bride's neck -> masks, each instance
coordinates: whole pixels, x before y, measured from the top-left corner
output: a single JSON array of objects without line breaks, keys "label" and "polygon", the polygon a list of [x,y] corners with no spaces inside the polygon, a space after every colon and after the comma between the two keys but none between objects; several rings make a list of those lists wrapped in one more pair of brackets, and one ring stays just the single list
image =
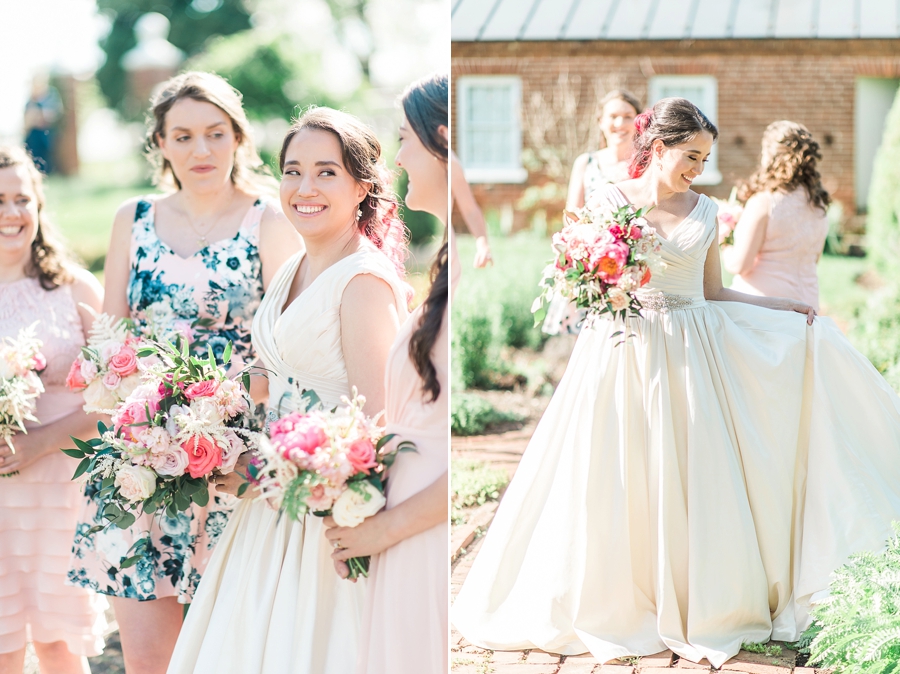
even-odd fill
[{"label": "bride's neck", "polygon": [[309,237],[305,238],[307,262],[304,287],[309,285],[314,279],[328,268],[346,257],[360,250],[364,244],[365,238],[354,224],[345,229],[339,236],[333,236],[318,238]]},{"label": "bride's neck", "polygon": [[639,188],[642,198],[642,202],[659,206],[676,197],[680,194],[669,187],[655,176],[646,174],[639,179]]}]

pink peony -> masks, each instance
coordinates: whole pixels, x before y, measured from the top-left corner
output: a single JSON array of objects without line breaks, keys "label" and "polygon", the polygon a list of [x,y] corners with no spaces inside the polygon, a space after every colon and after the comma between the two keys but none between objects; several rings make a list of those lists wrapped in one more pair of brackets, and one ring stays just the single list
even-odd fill
[{"label": "pink peony", "polygon": [[328,438],[317,419],[308,416],[304,416],[297,419],[292,419],[290,423],[292,427],[289,431],[279,436],[273,424],[272,439],[284,457],[290,460],[295,453],[301,452],[307,455],[311,455],[328,442]]},{"label": "pink peony", "polygon": [[189,459],[188,472],[193,478],[201,477],[210,473],[213,469],[222,465],[222,450],[216,443],[204,436],[198,435],[190,438],[180,446],[187,453]]},{"label": "pink peony", "polygon": [[108,363],[109,370],[123,377],[130,375],[137,371],[138,363],[136,353],[131,347],[126,345],[121,347],[110,359]]},{"label": "pink peony", "polygon": [[36,352],[33,358],[33,370],[40,372],[46,368],[47,364],[46,358],[44,356],[41,352]]},{"label": "pink peony", "polygon": [[625,231],[620,224],[612,224],[608,229],[609,233],[617,239],[622,239],[625,235]]},{"label": "pink peony", "polygon": [[76,359],[72,364],[72,365],[66,379],[66,384],[69,389],[76,392],[81,391],[87,388],[87,383],[81,372],[81,364],[80,359]]},{"label": "pink peony", "polygon": [[630,250],[627,244],[617,242],[592,251],[591,261],[591,267],[596,270],[601,279],[611,282],[615,282],[620,276],[627,261]]},{"label": "pink peony", "polygon": [[355,472],[364,472],[369,475],[369,470],[378,464],[375,460],[376,452],[375,447],[368,438],[360,438],[352,442],[347,452],[347,457]]},{"label": "pink peony", "polygon": [[197,398],[207,397],[211,397],[215,395],[219,387],[218,381],[214,380],[207,380],[191,384],[184,389],[184,393],[189,400],[193,400]]}]

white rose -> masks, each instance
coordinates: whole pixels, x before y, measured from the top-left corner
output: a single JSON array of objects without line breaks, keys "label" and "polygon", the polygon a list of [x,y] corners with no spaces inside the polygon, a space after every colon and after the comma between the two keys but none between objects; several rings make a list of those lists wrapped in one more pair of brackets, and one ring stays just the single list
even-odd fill
[{"label": "white rose", "polygon": [[126,465],[121,467],[116,475],[114,483],[123,497],[129,501],[134,502],[142,501],[150,497],[156,491],[156,474],[151,470],[142,466]]},{"label": "white rose", "polygon": [[87,412],[95,412],[112,410],[116,406],[119,401],[116,394],[106,388],[101,379],[95,379],[83,392],[85,403],[84,410]]},{"label": "white rose", "polygon": [[172,444],[162,453],[151,456],[149,462],[159,475],[170,476],[179,476],[184,474],[189,464],[189,457],[186,451],[176,445]]},{"label": "white rose", "polygon": [[215,400],[211,398],[197,398],[190,403],[190,408],[192,416],[197,420],[210,425],[214,425],[223,421],[223,417]]},{"label": "white rose", "polygon": [[362,494],[351,488],[345,489],[332,506],[332,515],[338,526],[354,527],[360,524],[364,519],[377,513],[386,503],[385,496],[369,482],[364,481],[359,484],[366,494]]},{"label": "white rose", "polygon": [[608,292],[609,301],[614,311],[619,311],[627,308],[630,304],[630,298],[628,294],[618,288],[613,287]]},{"label": "white rose", "polygon": [[118,389],[118,394],[123,400],[131,396],[135,389],[142,383],[139,375],[135,373],[126,377],[121,379]]}]

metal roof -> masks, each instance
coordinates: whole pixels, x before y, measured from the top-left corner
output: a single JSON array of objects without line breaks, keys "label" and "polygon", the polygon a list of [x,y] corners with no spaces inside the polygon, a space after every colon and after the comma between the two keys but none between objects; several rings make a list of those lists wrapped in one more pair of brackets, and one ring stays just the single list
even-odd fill
[{"label": "metal roof", "polygon": [[755,39],[808,38],[900,38],[900,0],[452,0],[452,41],[587,40],[659,40],[751,38]]}]

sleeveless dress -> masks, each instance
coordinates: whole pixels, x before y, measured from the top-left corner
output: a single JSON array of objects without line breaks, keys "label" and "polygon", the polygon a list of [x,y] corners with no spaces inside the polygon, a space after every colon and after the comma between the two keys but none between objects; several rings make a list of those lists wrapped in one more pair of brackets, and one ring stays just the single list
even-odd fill
[{"label": "sleeveless dress", "polygon": [[[82,502],[79,485],[71,480],[75,463],[60,451],[55,451],[21,470],[18,475],[0,478],[0,654],[21,650],[29,640],[45,643],[64,641],[72,655],[97,656],[103,649],[105,599],[87,590],[65,585],[72,533],[75,529]],[[37,322],[36,333],[43,342],[42,352],[48,364],[41,376],[46,391],[37,399],[36,415],[40,423],[26,422],[28,428],[52,423],[80,409],[83,404],[82,395],[68,391],[65,382],[69,368],[85,342],[81,320],[69,284],[50,291],[44,290],[37,279],[28,278],[0,286],[0,337],[15,337],[20,329]]]},{"label": "sleeveless dress", "polygon": [[[823,250],[828,231],[828,223],[825,211],[810,204],[805,189],[801,187],[788,193],[776,192],[769,194],[769,216],[764,240],[752,269],[746,274],[735,276],[731,288],[751,295],[791,298],[805,302],[819,310],[819,297],[816,264]],[[735,238],[740,239],[742,230],[738,226],[735,230]]]},{"label": "sleeveless dress", "polygon": [[[169,674],[316,674],[352,672],[356,662],[366,580],[361,577],[355,584],[341,579],[334,569],[321,518],[310,516],[295,523],[262,502],[246,499],[240,502],[213,555],[180,634],[168,670]],[[372,274],[386,281],[393,288],[401,319],[405,319],[405,289],[390,260],[369,243],[325,270],[289,306],[283,307],[304,253],[289,258],[275,276],[253,323],[253,342],[269,373],[269,405],[284,414],[293,409],[290,392],[297,389],[314,389],[326,405],[336,405],[351,392],[341,347],[340,306],[345,287],[358,274]]]},{"label": "sleeveless dress", "polygon": [[[471,643],[493,649],[539,648],[564,655],[590,652],[601,662],[630,655],[649,655],[668,648],[691,662],[706,658],[717,668],[739,651],[742,642],[795,641],[809,622],[807,607],[827,594],[830,573],[857,551],[882,549],[900,515],[900,399],[867,360],[850,345],[830,319],[819,317],[808,327],[804,315],[734,302],[708,302],[703,297],[703,271],[708,247],[717,240],[716,206],[702,195],[692,213],[660,244],[667,268],[649,281],[643,317],[628,319],[629,339],[619,346],[610,336],[623,327],[620,320],[595,319],[579,336],[566,371],[527,448],[451,613],[456,627]],[[617,208],[627,203],[619,189],[609,185],[601,195]]]},{"label": "sleeveless dress", "polygon": [[[398,543],[372,558],[357,673],[362,674],[438,674],[448,671],[448,636],[449,522],[444,522]],[[416,444],[417,452],[400,453],[390,471],[386,486],[387,509],[391,509],[430,485],[449,469],[449,343],[448,312],[444,313],[441,328],[431,352],[441,390],[435,402],[424,402],[422,390],[422,381],[409,356],[409,342],[420,321],[423,309],[420,305],[401,329],[389,355],[386,378],[386,431]]]},{"label": "sleeveless dress", "polygon": [[[578,335],[586,315],[585,310],[580,310],[560,295],[555,294],[547,308],[547,314],[540,330],[546,334],[553,336],[561,334],[567,334]],[[608,167],[605,171],[599,159],[599,151],[589,154],[583,177],[584,200],[586,204],[591,195],[606,185],[622,181],[628,178],[627,171],[612,171]]]},{"label": "sleeveless dress", "polygon": [[[211,319],[209,334],[203,336],[219,358],[230,340],[233,344],[232,372],[254,358],[249,327],[263,294],[259,246],[259,225],[267,204],[261,199],[256,201],[247,213],[234,237],[212,243],[188,258],[181,258],[157,237],[154,220],[155,206],[153,198],[138,201],[132,233],[128,299],[131,316],[140,326],[152,321]],[[131,528],[123,530],[113,526],[89,535],[91,526],[107,523],[98,509],[98,483],[84,487],[88,500],[75,533],[70,582],[110,595],[147,601],[175,595],[181,603],[189,603],[213,549],[237,501],[230,494],[217,494],[210,484],[210,504],[203,509],[195,504],[172,519],[162,515],[142,515]],[[120,561],[129,556],[132,545],[149,534],[150,552],[134,566],[120,570]]]}]

